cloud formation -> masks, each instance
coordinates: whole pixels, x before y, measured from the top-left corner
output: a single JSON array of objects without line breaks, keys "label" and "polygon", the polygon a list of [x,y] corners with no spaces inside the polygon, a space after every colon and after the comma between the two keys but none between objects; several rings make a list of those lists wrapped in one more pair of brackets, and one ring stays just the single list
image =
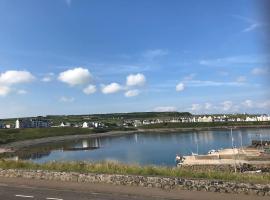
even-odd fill
[{"label": "cloud formation", "polygon": [[176,91],[179,92],[183,91],[185,88],[184,83],[181,82],[177,84],[176,87]]},{"label": "cloud formation", "polygon": [[154,59],[154,58],[163,56],[168,55],[169,51],[168,53],[168,50],[160,49],[151,49],[153,50],[149,50],[143,53],[143,57],[147,58],[148,59]]},{"label": "cloud formation", "polygon": [[41,80],[41,81],[46,82],[51,82],[52,81],[54,77],[54,73],[49,73],[45,75]]},{"label": "cloud formation", "polygon": [[131,75],[127,76],[126,81],[126,85],[129,86],[143,86],[145,84],[146,80],[145,76],[143,74],[139,73],[137,74],[129,74]]},{"label": "cloud formation", "polygon": [[139,90],[135,89],[136,90],[129,90],[125,92],[125,96],[128,97],[133,97],[139,95],[140,91],[139,93]]},{"label": "cloud formation", "polygon": [[110,94],[119,92],[122,88],[120,84],[116,83],[110,83],[112,84],[105,85],[103,86],[101,91],[102,91],[103,94]]},{"label": "cloud formation", "polygon": [[83,68],[79,67],[77,68],[71,69],[60,73],[58,77],[58,81],[59,80],[65,83],[66,83],[71,86],[82,85],[84,85],[90,82],[92,78],[92,76],[88,69]]},{"label": "cloud formation", "polygon": [[172,112],[177,111],[177,108],[172,106],[159,106],[161,107],[157,107],[152,110],[155,112]]},{"label": "cloud formation", "polygon": [[[35,78],[31,73],[27,71],[22,71],[10,70],[0,74],[0,96],[4,97],[11,93],[13,91],[17,91],[12,88],[15,85],[22,84],[31,82],[36,79]],[[16,94],[22,94],[22,89],[20,92],[20,90],[16,92],[18,93]],[[25,95],[25,92],[24,93]]]},{"label": "cloud formation", "polygon": [[1,86],[0,84],[0,96],[2,96],[3,97],[8,95],[11,91],[10,87],[6,86]]},{"label": "cloud formation", "polygon": [[89,85],[85,88],[83,90],[84,93],[88,95],[95,93],[96,91],[97,90],[95,85],[90,85],[92,84]]},{"label": "cloud formation", "polygon": [[257,67],[257,68],[252,69],[251,73],[254,75],[266,75],[270,73],[270,70],[267,68],[261,68]]},{"label": "cloud formation", "polygon": [[35,78],[30,72],[26,71],[21,71],[9,70],[11,71],[7,71],[1,74],[0,75],[0,84],[3,85],[11,85],[23,83],[27,83],[32,82]]},{"label": "cloud formation", "polygon": [[21,89],[22,90],[18,90],[17,93],[18,94],[23,95],[29,93],[25,90]]},{"label": "cloud formation", "polygon": [[61,96],[59,100],[60,102],[69,103],[74,102],[75,98],[71,97],[62,96],[62,98]]}]

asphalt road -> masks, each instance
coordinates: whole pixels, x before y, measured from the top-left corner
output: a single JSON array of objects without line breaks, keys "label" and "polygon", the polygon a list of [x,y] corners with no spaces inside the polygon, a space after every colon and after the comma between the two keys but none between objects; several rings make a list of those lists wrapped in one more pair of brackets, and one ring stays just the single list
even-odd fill
[{"label": "asphalt road", "polygon": [[0,178],[0,200],[155,200],[177,200],[209,200],[213,199],[222,200],[265,200],[270,198],[268,197],[262,197],[231,194],[223,194],[206,192],[188,191],[180,190],[164,191],[159,189],[125,186],[118,186],[103,184],[83,184],[68,182],[62,182],[38,180],[15,178]]}]

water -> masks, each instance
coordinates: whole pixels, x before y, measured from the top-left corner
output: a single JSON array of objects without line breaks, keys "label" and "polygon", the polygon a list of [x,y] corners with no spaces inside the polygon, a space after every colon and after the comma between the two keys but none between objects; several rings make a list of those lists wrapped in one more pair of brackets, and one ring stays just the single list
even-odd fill
[{"label": "water", "polygon": [[[31,160],[38,163],[42,163],[54,160],[61,161],[76,161],[80,160],[91,161],[98,161],[102,160],[113,161],[118,161],[126,163],[135,163],[143,165],[164,165],[171,166],[175,165],[174,159],[177,152],[183,155],[190,155],[192,152],[197,153],[197,145],[199,154],[206,154],[210,149],[231,148],[232,144],[230,130],[217,130],[215,131],[183,132],[179,133],[144,133],[115,137],[110,137],[86,139],[52,144],[42,145],[35,147],[28,148],[17,153],[17,155],[20,159]],[[250,145],[252,140],[260,140],[261,137],[264,140],[270,140],[270,129],[243,129],[239,130],[233,130],[233,136],[234,146],[241,147],[241,134],[242,136],[242,143],[244,147]],[[92,147],[99,147],[98,149],[88,150],[82,150],[74,151],[74,148],[83,148]]]}]

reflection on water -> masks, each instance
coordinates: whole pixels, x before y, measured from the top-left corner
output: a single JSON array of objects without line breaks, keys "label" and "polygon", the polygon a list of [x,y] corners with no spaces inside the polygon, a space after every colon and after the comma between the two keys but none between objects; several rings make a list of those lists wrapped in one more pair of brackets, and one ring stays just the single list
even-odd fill
[{"label": "reflection on water", "polygon": [[[193,152],[197,152],[200,154],[206,154],[211,149],[230,148],[232,145],[230,130],[218,130],[214,131],[203,131],[195,132],[173,133],[147,133],[137,134],[115,137],[109,137],[85,139],[75,141],[61,142],[53,144],[48,144],[24,149],[16,153],[19,159],[31,160],[40,163],[46,162],[54,160],[61,161],[67,160],[71,161],[78,160],[94,161],[101,160],[116,160],[122,162],[130,163],[164,165],[174,165],[174,158],[176,153],[179,153],[183,155],[189,155]],[[233,130],[234,146],[245,146],[250,145],[252,140],[270,140],[270,129],[243,129],[239,130]],[[65,149],[69,149],[69,151],[65,151]]]}]

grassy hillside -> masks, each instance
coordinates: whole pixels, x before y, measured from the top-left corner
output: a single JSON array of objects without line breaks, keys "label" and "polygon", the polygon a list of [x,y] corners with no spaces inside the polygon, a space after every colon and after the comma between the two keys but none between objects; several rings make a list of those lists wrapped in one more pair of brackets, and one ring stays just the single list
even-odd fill
[{"label": "grassy hillside", "polygon": [[[49,115],[44,118],[50,120],[53,124],[54,125],[58,125],[62,122],[79,123],[81,123],[85,121],[99,121],[105,123],[111,123],[113,124],[118,122],[124,119],[144,119],[161,118],[178,117],[187,116],[185,117],[191,116],[191,114],[187,112],[136,112],[132,113],[121,113],[101,114],[80,115]],[[5,123],[10,124],[14,124],[16,120],[17,119],[14,118],[10,119],[3,119],[2,121]]]}]

